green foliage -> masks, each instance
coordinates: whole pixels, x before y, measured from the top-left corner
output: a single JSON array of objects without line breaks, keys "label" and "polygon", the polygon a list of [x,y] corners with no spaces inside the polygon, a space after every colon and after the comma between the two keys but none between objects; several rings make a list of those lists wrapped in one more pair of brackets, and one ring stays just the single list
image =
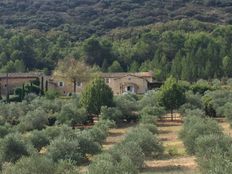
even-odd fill
[{"label": "green foliage", "polygon": [[113,94],[112,90],[109,86],[105,84],[104,80],[97,78],[88,85],[82,93],[81,96],[80,102],[83,107],[86,108],[87,112],[91,114],[99,114],[102,106],[112,106],[113,104]]},{"label": "green foliage", "polygon": [[205,106],[206,114],[213,117],[218,116],[223,117],[221,116],[225,116],[223,112],[225,104],[228,102],[230,102],[232,98],[232,94],[230,90],[224,90],[221,89],[213,91],[208,91],[203,97],[203,101]]},{"label": "green foliage", "polygon": [[119,96],[115,96],[114,101],[117,108],[121,111],[123,116],[124,116],[124,120],[125,119],[129,122],[133,120],[136,121],[138,120],[138,116],[134,114],[138,109],[138,103],[136,99],[137,99],[135,95],[131,94],[126,94]]},{"label": "green foliage", "polygon": [[56,98],[60,95],[58,91],[54,90],[49,90],[45,92],[45,97],[50,100],[54,100]]},{"label": "green foliage", "polygon": [[171,77],[167,79],[164,84],[161,88],[160,98],[161,102],[165,107],[165,108],[173,113],[174,108],[175,109],[178,109],[181,105],[185,103],[186,98],[182,87],[177,83],[176,79],[175,79],[172,77]]},{"label": "green foliage", "polygon": [[160,156],[163,152],[163,147],[161,143],[159,141],[158,137],[154,136],[149,130],[142,127],[137,127],[139,128],[135,128],[130,132],[128,133],[124,141],[125,143],[128,142],[135,142],[139,145],[143,152],[146,156],[151,156],[156,157]]},{"label": "green foliage", "polygon": [[110,67],[109,65],[108,72],[123,72],[123,70],[119,62],[118,61],[114,61]]},{"label": "green foliage", "polygon": [[10,133],[10,127],[6,125],[0,125],[0,138],[4,138],[6,135]]},{"label": "green foliage", "polygon": [[107,153],[102,153],[104,154],[99,155],[95,161],[94,159],[94,162],[90,164],[89,169],[89,174],[96,174],[100,173],[107,174],[117,174],[118,171],[116,167],[112,157],[111,154]]},{"label": "green foliage", "polygon": [[57,174],[63,174],[63,173],[67,174],[71,174],[78,173],[76,172],[74,167],[70,162],[66,161],[61,161],[58,163],[57,164],[55,163],[51,160],[45,157],[39,156],[33,156],[29,157],[24,157],[19,160],[15,165],[8,165],[3,171],[4,174],[13,174],[11,173],[18,174],[32,174],[30,173],[37,174],[52,174],[50,173]]},{"label": "green foliage", "polygon": [[35,130],[31,132],[31,136],[29,138],[30,141],[34,147],[35,148],[39,151],[42,149],[40,148],[47,146],[49,144],[49,140],[47,136],[44,131],[41,131]]},{"label": "green foliage", "polygon": [[89,174],[99,174],[97,173],[112,174],[125,173],[138,174],[138,171],[129,157],[125,155],[126,156],[119,156],[117,157],[119,158],[115,159],[112,154],[108,153],[102,153],[104,154],[99,155],[95,161],[94,159],[94,162],[90,164],[89,169]]},{"label": "green foliage", "polygon": [[30,149],[26,143],[22,141],[21,136],[18,134],[10,134],[5,137],[5,138],[0,141],[0,148],[1,160],[7,162],[15,162],[23,156],[29,156],[30,152]]},{"label": "green foliage", "polygon": [[69,139],[62,138],[58,138],[54,140],[53,140],[48,147],[48,155],[53,161],[57,162],[60,160],[71,160],[76,164],[81,164],[86,161],[83,155],[80,151],[80,146],[78,140],[74,140],[70,141]]},{"label": "green foliage", "polygon": [[[198,110],[200,111],[204,109],[204,105],[202,99],[201,100],[202,96],[201,95],[197,93],[198,94],[194,94],[192,91],[188,91],[184,94],[186,95],[186,100],[185,104],[182,105],[179,109],[179,110],[183,117],[184,116],[190,111],[190,112]],[[198,114],[201,115],[203,114]]]},{"label": "green foliage", "polygon": [[150,123],[142,124],[141,123],[140,127],[148,130],[153,134],[156,134],[157,136],[158,132],[158,128],[153,124],[152,123],[151,121]]},{"label": "green foliage", "polygon": [[191,86],[191,91],[192,89],[193,93],[196,93],[194,94],[198,93],[202,95],[207,91],[210,90],[212,90],[212,88],[207,81],[201,80],[199,80]]},{"label": "green foliage", "polygon": [[134,142],[130,141],[132,142],[128,142],[122,143],[114,147],[111,151],[112,156],[117,159],[120,156],[125,156],[129,157],[129,158],[137,169],[141,169],[142,168],[144,164],[145,156],[141,148],[138,143]]},{"label": "green foliage", "polygon": [[231,137],[228,137],[224,135],[206,135],[208,136],[203,136],[199,137],[196,141],[197,151],[197,157],[199,166],[202,172],[207,174],[214,173],[221,173],[221,172],[225,173],[229,173],[231,169],[232,165],[231,156],[231,145],[232,141]]},{"label": "green foliage", "polygon": [[[99,35],[107,32],[115,28],[122,27],[129,27],[142,26],[159,22],[170,21],[174,19],[198,19],[202,21],[220,23],[221,23],[221,19],[227,23],[231,23],[230,18],[230,14],[228,9],[232,3],[228,0],[206,0],[202,1],[190,0],[186,1],[178,0],[174,2],[162,1],[155,1],[147,0],[145,4],[143,1],[132,1],[126,0],[117,2],[113,1],[89,1],[85,2],[79,1],[70,1],[66,2],[60,1],[42,1],[29,3],[23,2],[19,3],[15,0],[11,2],[5,1],[2,2],[2,7],[0,11],[3,17],[0,18],[3,26],[10,28],[24,27],[30,29],[36,29],[40,31],[63,31],[64,34],[59,36],[57,40],[57,45],[64,46],[68,43],[66,39],[68,37],[66,33],[71,33],[72,39],[82,39],[88,37],[94,33]],[[18,50],[17,52],[13,52],[14,58],[21,57],[24,53]],[[42,13],[35,14],[35,9],[39,9]],[[215,15],[209,13],[212,8],[215,12]],[[204,15],[201,10],[206,11],[208,15]],[[142,11],[148,11],[144,15]],[[100,13],[105,10],[107,12]]]},{"label": "green foliage", "polygon": [[57,117],[57,121],[60,123],[65,123],[73,126],[77,124],[83,124],[88,121],[86,120],[88,119],[86,111],[84,108],[79,108],[72,103],[68,103],[70,104],[63,105],[60,112]]},{"label": "green foliage", "polygon": [[152,106],[154,107],[149,106],[145,106],[140,112],[140,113],[142,120],[148,116],[153,117],[153,121],[149,123],[152,123],[153,122],[159,118],[161,118],[162,114],[163,116],[165,112],[165,109],[163,107],[159,106]]},{"label": "green foliage", "polygon": [[108,107],[105,106],[101,107],[101,109],[100,118],[103,119],[115,121],[117,123],[118,123],[122,122],[124,117],[121,111],[122,110],[117,109],[119,108],[113,107]]},{"label": "green foliage", "polygon": [[25,117],[22,117],[21,121],[20,119],[19,130],[22,131],[28,131],[36,129],[40,130],[45,128],[48,123],[48,115],[43,109],[39,108],[37,110],[28,112]]},{"label": "green foliage", "polygon": [[189,115],[185,120],[183,128],[180,133],[180,137],[181,137],[188,153],[191,154],[195,154],[197,151],[198,150],[196,145],[197,139],[198,138],[205,135],[209,135],[213,134],[222,135],[222,130],[219,126],[216,121],[209,119],[204,119],[198,116],[193,115]]},{"label": "green foliage", "polygon": [[232,128],[232,112],[231,111],[232,103],[229,102],[225,104],[223,108],[223,114],[226,118],[230,124]]}]

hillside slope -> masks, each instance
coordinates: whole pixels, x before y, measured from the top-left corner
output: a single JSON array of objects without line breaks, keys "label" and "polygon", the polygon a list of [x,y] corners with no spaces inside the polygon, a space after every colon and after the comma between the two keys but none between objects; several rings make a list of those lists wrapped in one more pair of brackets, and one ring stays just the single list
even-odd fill
[{"label": "hillside slope", "polygon": [[188,18],[189,19],[195,19],[206,22],[221,23],[232,23],[232,2],[229,0],[116,0],[43,0],[2,0],[0,3],[0,23],[7,28],[21,28],[38,29],[42,31],[47,31],[52,29],[64,31],[70,33],[75,36],[76,39],[83,39],[88,37],[93,34],[101,35],[112,29],[119,27],[129,27],[140,26],[173,20]]}]

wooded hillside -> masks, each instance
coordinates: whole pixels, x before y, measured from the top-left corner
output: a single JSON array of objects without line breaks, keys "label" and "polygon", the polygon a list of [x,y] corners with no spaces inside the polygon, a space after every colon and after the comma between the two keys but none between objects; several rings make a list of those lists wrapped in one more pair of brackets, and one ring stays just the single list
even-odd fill
[{"label": "wooded hillside", "polygon": [[93,34],[101,35],[110,30],[119,27],[127,27],[142,26],[155,23],[188,18],[189,19],[195,19],[206,22],[221,23],[232,23],[232,2],[228,0],[149,0],[69,0],[3,0],[0,3],[0,23],[9,28],[20,28],[18,27],[33,29],[38,29],[42,31],[47,31],[52,29],[72,33],[75,39],[83,39],[88,37]]}]

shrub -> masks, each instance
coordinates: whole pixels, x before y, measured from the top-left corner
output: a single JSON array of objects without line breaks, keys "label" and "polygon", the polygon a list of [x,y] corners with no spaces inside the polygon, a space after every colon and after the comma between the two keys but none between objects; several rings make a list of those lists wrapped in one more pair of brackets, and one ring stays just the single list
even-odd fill
[{"label": "shrub", "polygon": [[51,140],[59,136],[61,132],[61,128],[57,126],[53,126],[51,127],[47,127],[47,128],[43,130],[47,137]]},{"label": "shrub", "polygon": [[54,100],[56,98],[60,95],[58,91],[54,90],[49,90],[45,92],[45,97],[50,100]]},{"label": "shrub", "polygon": [[46,132],[36,130],[32,132],[31,133],[31,137],[29,138],[33,146],[39,151],[40,151],[42,147],[47,146],[49,144],[49,140],[45,133]]},{"label": "shrub", "polygon": [[31,157],[24,157],[19,160],[15,165],[8,165],[8,166],[4,168],[3,173],[6,174],[33,174],[49,174],[54,173],[55,169],[55,165],[54,162],[46,158],[37,156],[33,156]]},{"label": "shrub", "polygon": [[8,126],[4,125],[5,126],[0,126],[0,138],[4,138],[9,132],[10,134],[10,130]]},{"label": "shrub", "polygon": [[90,138],[86,136],[81,132],[80,132],[76,139],[78,140],[80,148],[80,152],[82,153],[86,160],[87,160],[87,156],[89,153],[89,155],[91,154],[92,155],[97,153],[101,151],[101,147],[100,147],[99,143],[98,143],[94,141]]},{"label": "shrub", "polygon": [[143,95],[142,99],[139,102],[139,108],[142,109],[145,107],[148,107],[159,106],[159,101],[160,103],[159,99],[160,91],[152,90],[154,91],[149,91]]},{"label": "shrub", "polygon": [[96,142],[94,141],[92,137],[88,136],[88,131],[86,131],[82,132],[78,130],[74,130],[68,127],[62,127],[60,135],[55,139],[52,141],[48,147],[48,154],[54,161],[65,160],[71,160],[77,164],[85,163],[88,159],[87,155],[92,154],[90,155],[95,154],[99,152],[100,150],[100,145]]},{"label": "shrub", "polygon": [[3,173],[6,174],[50,174],[73,174],[75,173],[76,174],[77,172],[72,164],[68,161],[61,161],[58,163],[57,164],[55,163],[51,160],[45,157],[39,156],[33,156],[29,157],[24,157],[19,160],[15,165],[9,165],[4,168]]},{"label": "shrub", "polygon": [[153,134],[158,134],[158,129],[156,125],[149,123],[145,124],[141,124],[140,127],[141,127],[148,130]]},{"label": "shrub", "polygon": [[125,142],[127,143],[122,143],[118,145],[115,146],[111,151],[111,153],[116,159],[120,157],[121,156],[127,156],[132,162],[134,166],[136,166],[137,169],[141,169],[142,168],[144,164],[145,156],[143,152],[138,143],[134,142]]},{"label": "shrub", "polygon": [[232,126],[232,113],[231,109],[232,107],[232,103],[229,103],[229,102],[225,104],[223,108],[223,114],[227,119],[231,126]]},{"label": "shrub", "polygon": [[89,174],[118,174],[118,170],[114,161],[111,155],[112,154],[107,153],[103,153],[103,154],[97,156],[97,157],[89,166]]},{"label": "shrub", "polygon": [[108,134],[106,131],[101,129],[97,127],[93,127],[93,128],[87,131],[84,131],[83,134],[86,134],[87,138],[88,136],[90,140],[91,139],[95,142],[97,142],[101,144],[102,143],[103,143],[106,138]]},{"label": "shrub", "polygon": [[120,110],[117,108],[103,106],[102,108],[101,106],[101,109],[100,118],[103,119],[115,121],[117,123],[118,123],[122,122],[124,118],[122,113],[121,110]]},{"label": "shrub", "polygon": [[156,136],[155,136],[148,130],[144,128],[140,127],[136,128],[133,129],[133,130],[129,132],[124,141],[125,143],[128,142],[135,142],[139,145],[143,152],[146,156],[152,156],[156,157],[160,156],[163,152],[163,147],[161,143]]},{"label": "shrub", "polygon": [[191,154],[195,154],[197,149],[196,148],[196,141],[200,136],[214,134],[222,134],[222,130],[221,129],[218,125],[216,121],[209,119],[203,119],[199,117],[193,116],[189,116],[189,117],[185,119],[185,122],[183,128],[180,133],[180,137],[181,137],[188,153]]},{"label": "shrub", "polygon": [[20,135],[16,134],[10,134],[5,137],[5,138],[1,140],[0,145],[0,153],[3,161],[10,162],[15,162],[23,156],[27,156],[31,153],[30,152],[28,145],[20,139]]},{"label": "shrub", "polygon": [[[231,161],[232,154],[231,147],[232,141],[231,137],[229,137],[222,135],[205,135],[207,136],[202,136],[198,138],[196,144],[198,163],[200,168],[203,173],[212,173],[212,171],[216,172],[216,173],[220,172],[227,173],[232,169],[232,159]],[[221,162],[217,161],[220,160]]]},{"label": "shrub", "polygon": [[42,129],[46,127],[47,124],[48,126],[48,117],[47,113],[44,110],[40,109],[36,109],[38,110],[28,112],[26,116],[22,118],[19,126],[19,130],[22,131],[29,131],[35,129],[41,130]]},{"label": "shrub", "polygon": [[127,173],[134,174],[138,174],[138,171],[131,160],[128,156],[118,156],[117,160],[116,158],[115,160],[111,153],[103,153],[97,157],[97,159],[92,162],[89,167],[89,174],[97,174],[101,173],[108,174],[116,174],[123,173],[121,174]]},{"label": "shrub", "polygon": [[139,172],[131,159],[126,155],[122,155],[120,161],[117,166],[118,170],[118,173],[127,173],[134,174],[138,174]]},{"label": "shrub", "polygon": [[140,112],[141,115],[149,115],[153,116],[154,120],[157,120],[159,117],[160,119],[163,114],[164,116],[165,110],[163,107],[159,106],[145,106]]},{"label": "shrub", "polygon": [[84,124],[87,120],[88,119],[86,111],[84,108],[78,108],[76,107],[72,104],[67,104],[63,106],[60,112],[57,117],[57,121],[61,123],[65,123],[73,126],[77,124]]},{"label": "shrub", "polygon": [[203,96],[203,100],[206,112],[207,115],[212,116],[223,116],[224,112],[223,114],[224,105],[232,100],[232,92],[229,90],[218,90],[214,91],[209,91]]},{"label": "shrub", "polygon": [[186,105],[185,108],[192,109],[203,109],[204,107],[204,105],[201,99],[202,96],[201,95],[197,93],[198,94],[194,94],[192,91],[188,91],[185,93],[186,97],[186,101],[184,105]]},{"label": "shrub", "polygon": [[205,117],[205,112],[203,110],[199,109],[191,109],[187,108],[189,109],[184,109],[183,113],[182,111],[182,116],[186,117],[188,116],[192,116],[203,117],[201,118]]},{"label": "shrub", "polygon": [[124,94],[126,95],[116,96],[114,99],[116,107],[119,108],[123,115],[125,119],[127,119],[131,117],[134,117],[133,112],[137,111],[138,109],[137,101],[136,100],[133,96],[134,95],[128,94]]},{"label": "shrub", "polygon": [[63,138],[58,138],[54,140],[53,140],[48,147],[48,157],[50,157],[53,161],[57,162],[60,160],[70,160],[74,162],[76,164],[81,164],[86,161],[84,156],[83,155],[80,151],[80,146],[78,141],[76,140],[71,140]]},{"label": "shrub", "polygon": [[203,80],[198,80],[197,83],[193,84],[191,87],[192,90],[194,94],[198,93],[202,95],[207,91],[210,90],[212,90],[212,86],[211,88],[207,81]]}]

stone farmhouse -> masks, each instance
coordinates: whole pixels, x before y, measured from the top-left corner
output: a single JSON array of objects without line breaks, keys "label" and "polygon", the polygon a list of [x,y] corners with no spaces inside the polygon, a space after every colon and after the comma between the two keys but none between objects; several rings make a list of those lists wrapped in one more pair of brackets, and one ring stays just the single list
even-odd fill
[{"label": "stone farmhouse", "polygon": [[[50,89],[57,90],[63,95],[68,95],[74,92],[74,83],[63,79],[56,79],[51,76],[47,76],[42,73],[33,72],[31,73],[18,73],[0,74],[0,95],[6,95],[7,91],[11,91],[18,87],[21,87],[24,83],[29,83],[34,80],[40,80],[40,86],[41,90],[46,91]],[[101,73],[100,76],[106,81],[104,82],[110,86],[115,96],[116,95],[120,95],[128,92],[138,94],[143,94],[147,91],[156,87],[160,87],[161,83],[154,81],[152,72],[141,72],[137,73]],[[87,84],[83,82],[76,82],[76,93],[80,93]]]},{"label": "stone farmhouse", "polygon": [[[38,80],[43,83],[43,73],[32,72],[30,73],[6,73],[0,74],[0,96],[4,96],[8,93],[7,92],[11,93],[14,89],[18,87],[22,87],[23,84],[33,82],[31,81]],[[43,90],[43,85],[41,84],[40,88]]]}]

